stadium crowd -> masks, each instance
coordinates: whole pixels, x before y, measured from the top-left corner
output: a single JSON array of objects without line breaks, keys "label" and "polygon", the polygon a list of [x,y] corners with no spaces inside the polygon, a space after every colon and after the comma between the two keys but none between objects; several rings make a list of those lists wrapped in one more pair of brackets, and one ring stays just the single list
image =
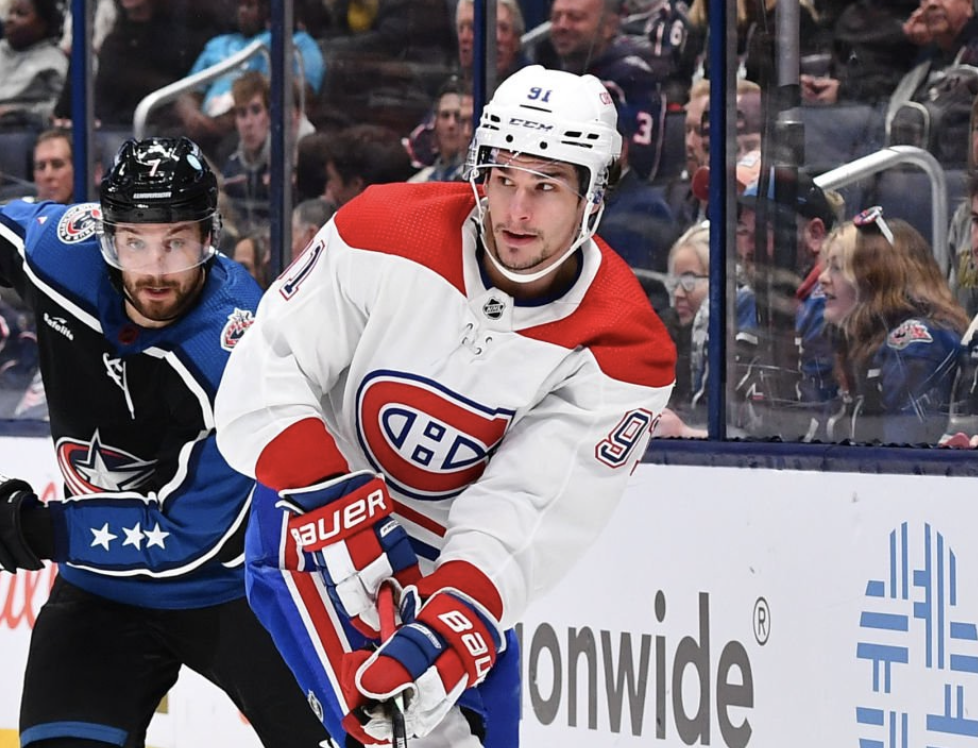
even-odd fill
[{"label": "stadium crowd", "polygon": [[[793,40],[775,36],[777,0],[736,0],[736,186],[735,247],[725,264],[733,292],[727,366],[729,433],[748,438],[968,444],[978,425],[970,319],[978,313],[978,243],[975,169],[978,165],[978,20],[972,0],[799,0],[799,31]],[[677,386],[659,436],[703,436],[710,365],[708,353],[710,77],[707,0],[496,0],[494,83],[531,63],[599,77],[616,104],[624,146],[598,235],[632,267],[679,348]],[[295,0],[292,136],[294,228],[304,238],[282,255],[294,258],[317,226],[373,183],[466,180],[466,157],[473,128],[473,0]],[[142,98],[270,37],[270,0],[98,0],[94,32],[96,140],[101,168],[133,130],[133,114]],[[0,59],[0,199],[72,201],[74,195],[54,188],[70,166],[69,20],[64,0],[4,0]],[[264,287],[270,282],[269,203],[271,116],[267,58],[262,55],[153,111],[145,134],[193,137],[221,178],[222,251],[246,266]],[[32,321],[16,295],[3,293],[2,417],[35,417],[44,409],[30,342]],[[824,174],[894,144],[929,151],[949,197],[947,226],[934,226],[927,175],[901,165],[826,188]],[[924,246],[935,271],[883,274],[899,304],[872,301],[881,284],[867,263],[893,264]],[[779,50],[797,45],[800,61],[797,90],[779,88]],[[779,118],[784,111],[798,112],[801,139],[785,132]],[[852,289],[853,307],[840,313],[839,295]],[[940,356],[935,340],[956,343]],[[921,429],[893,428],[915,418]]]}]

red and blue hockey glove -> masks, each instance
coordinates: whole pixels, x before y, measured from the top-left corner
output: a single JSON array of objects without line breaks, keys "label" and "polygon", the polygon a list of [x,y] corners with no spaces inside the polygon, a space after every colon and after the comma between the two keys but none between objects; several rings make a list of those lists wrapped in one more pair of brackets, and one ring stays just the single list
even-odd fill
[{"label": "red and blue hockey glove", "polygon": [[351,736],[365,744],[391,741],[391,720],[383,702],[403,693],[406,731],[409,737],[422,737],[429,734],[443,720],[465,690],[482,682],[504,647],[505,640],[498,623],[485,608],[462,592],[448,588],[439,590],[423,604],[416,586],[404,590],[400,610],[404,625],[374,653],[363,651],[352,653],[344,664],[341,682],[351,711],[344,720],[344,727]]},{"label": "red and blue hockey glove", "polygon": [[376,607],[377,592],[382,582],[392,577],[402,586],[419,580],[418,561],[405,531],[392,516],[393,504],[383,478],[369,471],[360,471],[304,488],[283,490],[280,495],[295,514],[288,522],[289,532],[306,558],[321,571],[331,600],[356,628],[368,638],[379,637],[379,620]]}]

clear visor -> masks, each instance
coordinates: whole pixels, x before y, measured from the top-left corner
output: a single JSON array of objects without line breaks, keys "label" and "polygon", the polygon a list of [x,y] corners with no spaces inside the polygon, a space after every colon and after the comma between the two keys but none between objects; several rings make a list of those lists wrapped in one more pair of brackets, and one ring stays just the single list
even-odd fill
[{"label": "clear visor", "polygon": [[127,223],[114,223],[103,220],[99,236],[102,255],[109,265],[125,272],[152,275],[163,275],[177,273],[199,267],[215,254],[210,235],[204,226],[210,226],[211,221],[199,222],[194,221],[159,224]]},{"label": "clear visor", "polygon": [[472,168],[472,179],[478,182],[485,181],[488,189],[490,184],[501,183],[497,186],[505,186],[509,181],[508,171],[518,171],[526,173],[540,180],[535,186],[544,193],[556,190],[567,191],[581,198],[585,197],[584,191],[585,185],[578,184],[578,173],[574,166],[566,162],[541,158],[540,157],[496,149],[488,151],[485,162],[475,164]]},{"label": "clear visor", "polygon": [[[569,243],[566,249],[556,255],[556,259],[535,271],[507,269],[492,250],[486,254],[499,272],[512,282],[523,284],[531,283],[555,271],[572,255],[574,251],[592,236],[604,209],[602,199],[589,196],[591,183],[581,184],[578,167],[568,162],[497,149],[484,149],[482,158],[471,167],[470,183],[477,199],[476,207],[479,224],[491,233],[492,227],[487,224],[487,215],[495,195],[507,195],[522,202],[525,207],[540,207],[545,212],[548,206],[566,211],[568,204],[567,197],[572,197],[577,207],[579,225],[576,235]],[[477,185],[483,181],[487,200],[480,199]]]}]

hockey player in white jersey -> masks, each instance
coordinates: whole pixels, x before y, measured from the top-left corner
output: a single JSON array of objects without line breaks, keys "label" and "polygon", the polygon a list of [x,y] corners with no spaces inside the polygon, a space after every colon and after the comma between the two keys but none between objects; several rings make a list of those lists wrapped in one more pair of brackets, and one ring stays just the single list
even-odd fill
[{"label": "hockey player in white jersey", "polygon": [[[249,600],[279,646],[311,704],[334,738],[347,731],[347,745],[389,743],[392,735],[385,702],[400,694],[411,746],[517,746],[521,694],[514,627],[530,603],[554,585],[595,539],[614,510],[673,386],[675,349],[630,269],[594,235],[621,147],[614,104],[598,79],[531,66],[506,79],[486,106],[471,147],[471,183],[374,186],[340,210],[263,297],[253,328],[233,352],[218,394],[216,416],[219,448],[232,466],[257,480],[246,547]],[[397,581],[400,628],[381,643],[376,608],[377,588],[389,577]]]}]

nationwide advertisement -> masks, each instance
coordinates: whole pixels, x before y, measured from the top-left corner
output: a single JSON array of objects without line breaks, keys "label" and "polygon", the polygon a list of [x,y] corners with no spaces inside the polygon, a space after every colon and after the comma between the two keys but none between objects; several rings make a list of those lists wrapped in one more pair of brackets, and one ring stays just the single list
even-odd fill
[{"label": "nationwide advertisement", "polygon": [[[554,589],[541,593],[518,627],[523,684],[522,746],[532,748],[680,748],[686,746],[832,748],[978,748],[978,545],[973,541],[978,515],[971,479],[642,465],[598,543],[567,562],[566,576]],[[258,748],[257,738],[226,696],[195,674],[186,670],[153,719],[147,743],[152,748]],[[57,570],[50,567],[41,572],[0,575],[0,748],[16,747],[20,685],[32,626]],[[0,471],[27,479],[48,499],[62,490],[47,440],[0,439],[6,461]]]}]

